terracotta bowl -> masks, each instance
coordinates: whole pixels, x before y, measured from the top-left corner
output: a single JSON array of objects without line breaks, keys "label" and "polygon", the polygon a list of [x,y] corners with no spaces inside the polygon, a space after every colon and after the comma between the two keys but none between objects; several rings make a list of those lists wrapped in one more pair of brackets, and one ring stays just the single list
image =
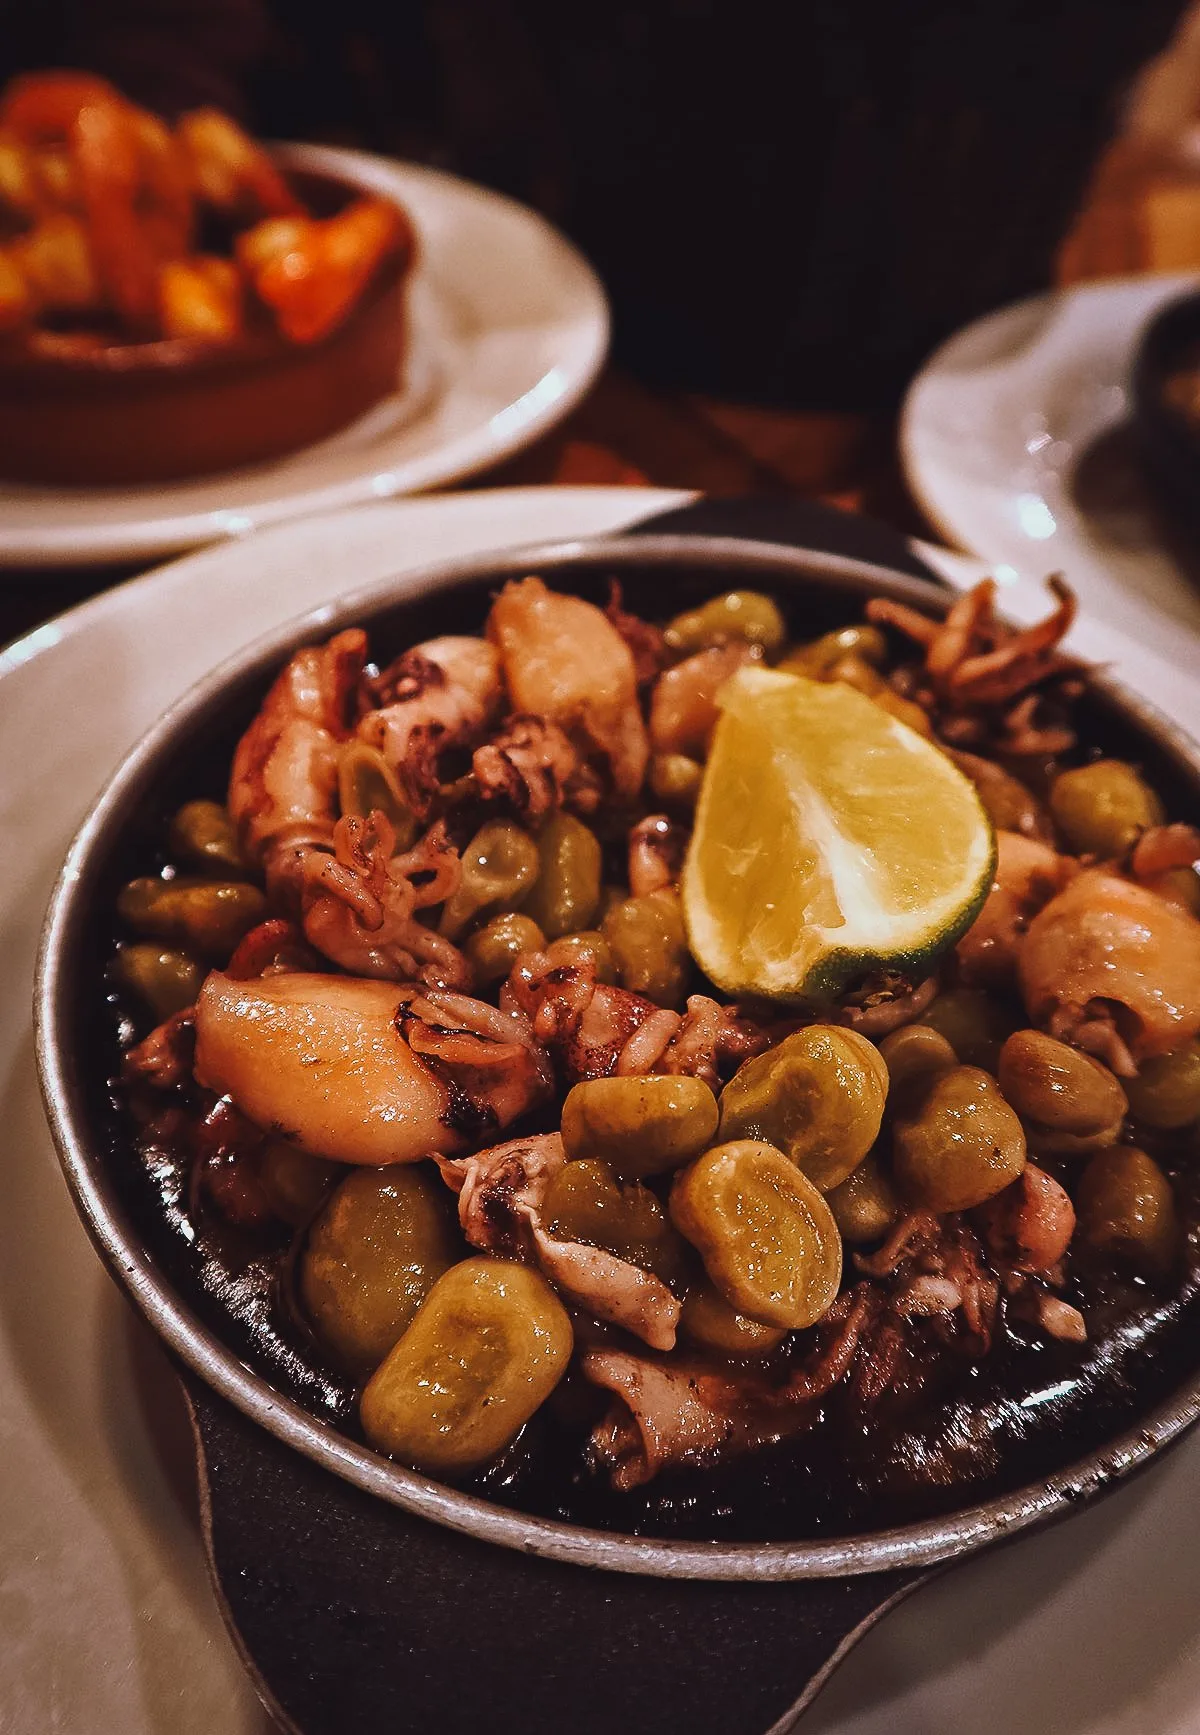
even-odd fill
[{"label": "terracotta bowl", "polygon": [[[347,319],[324,339],[307,346],[290,344],[272,329],[255,330],[234,346],[218,348],[187,340],[112,345],[88,355],[0,355],[0,475],[14,480],[80,486],[126,485],[175,481],[277,458],[336,433],[399,388],[406,351],[405,291],[414,258],[412,249],[385,260]],[[294,187],[317,214],[331,214],[363,191],[354,183],[310,172],[291,176]]]}]

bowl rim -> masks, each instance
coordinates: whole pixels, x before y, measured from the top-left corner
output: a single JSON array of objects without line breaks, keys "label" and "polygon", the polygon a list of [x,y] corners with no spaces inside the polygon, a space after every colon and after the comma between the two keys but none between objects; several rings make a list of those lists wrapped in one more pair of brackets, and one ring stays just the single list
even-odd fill
[{"label": "bowl rim", "polygon": [[[38,1073],[48,1122],[73,1199],[95,1246],[111,1272],[171,1352],[211,1388],[282,1442],[350,1484],[431,1522],[491,1543],[569,1564],[671,1579],[762,1582],[828,1578],[932,1566],[1064,1515],[1142,1466],[1200,1417],[1200,1372],[1111,1440],[1039,1482],[935,1518],[854,1535],[809,1541],[736,1543],[650,1539],[570,1525],[504,1508],[395,1464],[333,1429],[249,1368],[195,1315],[142,1245],[104,1176],[104,1155],[91,1136],[63,1030],[73,968],[72,939],[83,918],[88,871],[188,724],[220,708],[229,682],[269,672],[301,644],[399,605],[493,577],[499,583],[535,570],[557,576],[599,567],[619,575],[621,567],[739,568],[749,579],[824,582],[849,595],[883,594],[943,614],[957,593],[874,564],[822,551],[728,537],[634,534],[540,543],[433,564],[337,597],[251,642],[182,694],[127,753],[85,816],[58,875],[43,926],[36,969],[34,1015]],[[1200,747],[1147,702],[1104,673],[1091,684],[1134,728],[1150,737],[1200,785]]]}]

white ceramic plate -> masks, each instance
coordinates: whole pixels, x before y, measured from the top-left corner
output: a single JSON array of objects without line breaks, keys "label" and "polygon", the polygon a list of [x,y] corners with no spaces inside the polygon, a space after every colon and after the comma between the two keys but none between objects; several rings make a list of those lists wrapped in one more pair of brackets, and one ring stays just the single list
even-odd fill
[{"label": "white ceramic plate", "polygon": [[314,512],[423,491],[464,477],[498,462],[535,439],[567,414],[595,378],[607,349],[609,322],[604,290],[585,259],[539,215],[514,201],[446,174],[352,151],[289,145],[279,153],[287,166],[344,175],[371,191],[398,197],[413,214],[421,253],[410,293],[411,355],[405,388],[348,429],[291,457],[195,481],[125,489],[63,489],[0,482],[0,566],[84,565],[168,554]]},{"label": "white ceramic plate", "polygon": [[[78,820],[124,750],[187,685],[244,642],[322,600],[418,564],[532,539],[572,537],[616,529],[687,498],[641,490],[547,489],[396,503],[284,526],[239,544],[210,549],[101,596],[10,647],[0,666],[0,943],[5,991],[0,1000],[0,1463],[0,1732],[25,1735],[265,1735],[267,1725],[221,1625],[207,1582],[189,1480],[190,1446],[173,1377],[149,1332],[124,1304],[90,1247],[61,1180],[37,1094],[28,1011],[36,937],[53,878]],[[959,1567],[890,1616],[851,1656],[803,1727],[808,1735],[1190,1735],[1200,1728],[1200,1558],[1194,1514],[1200,1507],[1200,1436],[1191,1436],[1160,1466],[1070,1523]],[[980,569],[958,557],[945,563],[954,583],[971,583]]]},{"label": "white ceramic plate", "polygon": [[1161,305],[1196,286],[1193,275],[1123,279],[1070,289],[1008,307],[965,328],[938,350],[910,388],[901,423],[901,449],[909,483],[929,516],[953,543],[1028,581],[1061,570],[1080,595],[1091,618],[1169,658],[1179,656],[1180,634],[1200,632],[1200,588],[1167,548],[1124,433],[1130,365],[1140,333]]}]

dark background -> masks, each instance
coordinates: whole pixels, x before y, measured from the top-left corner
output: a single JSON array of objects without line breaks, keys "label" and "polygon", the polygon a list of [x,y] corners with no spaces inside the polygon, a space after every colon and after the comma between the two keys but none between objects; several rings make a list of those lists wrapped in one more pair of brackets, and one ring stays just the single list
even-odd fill
[{"label": "dark background", "polygon": [[608,0],[31,0],[0,0],[0,71],[70,62],[107,73],[133,98],[169,113],[206,101],[230,108],[266,136],[326,139],[430,161],[510,192],[542,209],[578,240],[597,265],[615,301],[617,357],[649,383],[789,406],[875,408],[892,403],[927,352],[960,323],[1050,282],[1052,259],[1136,70],[1165,43],[1183,0]]}]

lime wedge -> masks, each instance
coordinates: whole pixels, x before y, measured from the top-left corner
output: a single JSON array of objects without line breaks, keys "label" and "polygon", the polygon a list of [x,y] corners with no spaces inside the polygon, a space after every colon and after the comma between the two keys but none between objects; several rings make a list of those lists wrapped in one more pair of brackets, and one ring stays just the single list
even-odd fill
[{"label": "lime wedge", "polygon": [[825,1000],[877,969],[921,973],[969,927],[991,884],[996,853],[993,830],[973,786],[937,747],[850,687],[749,666],[730,679],[719,693],[720,716],[703,782],[682,883],[683,904],[692,954],[712,980],[728,993],[807,1002]]}]

